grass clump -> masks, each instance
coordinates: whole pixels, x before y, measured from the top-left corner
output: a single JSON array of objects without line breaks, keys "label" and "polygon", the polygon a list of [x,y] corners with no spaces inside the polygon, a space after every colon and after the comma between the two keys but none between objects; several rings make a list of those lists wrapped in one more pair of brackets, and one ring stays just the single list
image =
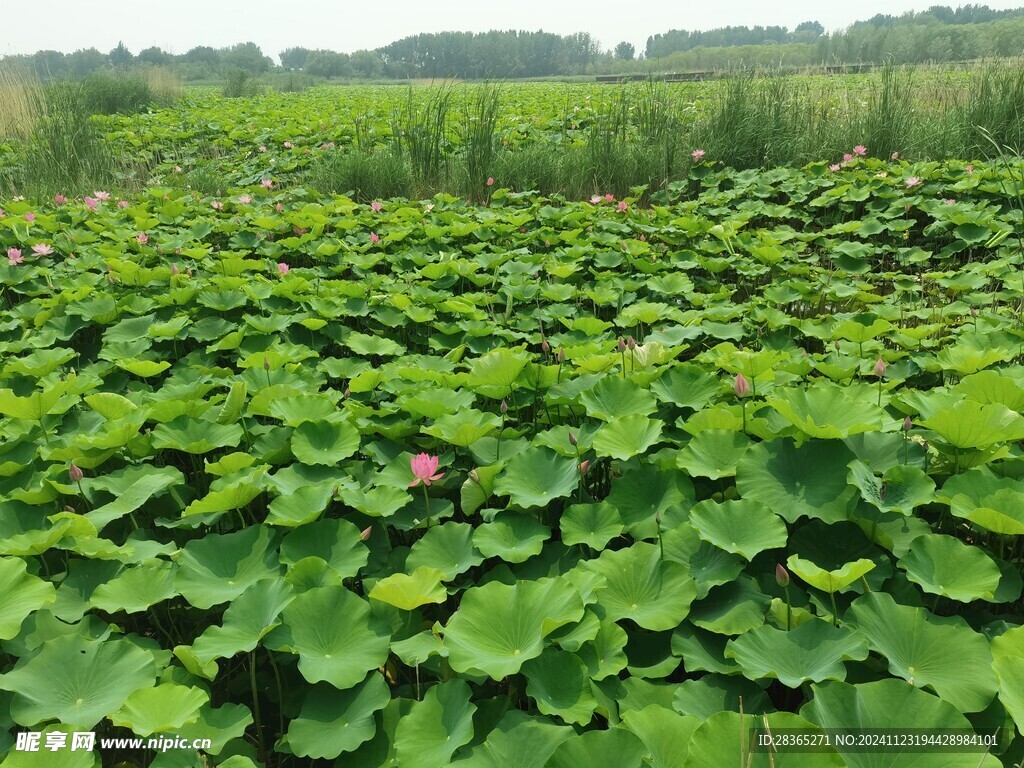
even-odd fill
[{"label": "grass clump", "polygon": [[414,185],[413,176],[408,165],[402,156],[387,150],[370,153],[359,151],[351,153],[334,152],[323,155],[314,160],[306,175],[306,184],[322,193],[331,194],[345,194],[360,202],[399,197],[408,198],[413,196]]}]

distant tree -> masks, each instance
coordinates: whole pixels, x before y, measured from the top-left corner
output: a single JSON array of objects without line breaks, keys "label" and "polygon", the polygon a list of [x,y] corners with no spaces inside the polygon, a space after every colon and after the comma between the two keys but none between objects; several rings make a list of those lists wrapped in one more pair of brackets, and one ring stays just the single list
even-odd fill
[{"label": "distant tree", "polygon": [[328,77],[345,77],[351,75],[350,58],[348,54],[326,50],[310,51],[304,63],[304,71],[310,75]]},{"label": "distant tree", "polygon": [[106,55],[94,48],[78,50],[68,56],[67,60],[72,76],[76,78],[83,78],[95,72],[108,64],[108,59]]},{"label": "distant tree", "polygon": [[186,63],[199,64],[203,64],[213,66],[218,66],[221,62],[221,54],[215,49],[208,46],[198,46],[191,49],[184,54],[183,59]]},{"label": "distant tree", "polygon": [[153,46],[140,51],[137,58],[140,63],[156,65],[167,65],[173,61],[173,57],[158,47]]},{"label": "distant tree", "polygon": [[291,47],[279,53],[282,67],[286,69],[305,69],[308,57],[314,52],[309,49],[300,47]]},{"label": "distant tree", "polygon": [[614,53],[616,59],[623,60],[633,60],[635,56],[635,48],[633,44],[623,41],[616,46]]},{"label": "distant tree", "polygon": [[384,72],[384,62],[379,54],[373,51],[365,50],[360,50],[352,53],[350,58],[353,74],[358,77],[373,78],[381,77]]},{"label": "distant tree", "polygon": [[254,42],[245,42],[233,46],[221,52],[221,61],[223,65],[243,69],[252,74],[259,74],[267,71],[272,65],[270,58],[264,55],[261,49]]},{"label": "distant tree", "polygon": [[117,47],[111,50],[107,56],[112,66],[120,68],[125,68],[131,65],[135,59],[133,55],[122,42],[119,42]]}]

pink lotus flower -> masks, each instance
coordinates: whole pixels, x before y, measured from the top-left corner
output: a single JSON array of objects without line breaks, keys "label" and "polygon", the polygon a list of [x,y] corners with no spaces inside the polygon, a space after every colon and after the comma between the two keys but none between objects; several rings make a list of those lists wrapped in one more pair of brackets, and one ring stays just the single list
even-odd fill
[{"label": "pink lotus flower", "polygon": [[290,270],[290,266],[284,262],[279,262],[277,266],[279,274],[286,275]]},{"label": "pink lotus flower", "polygon": [[376,233],[371,232],[369,236],[370,243],[372,244],[376,244],[379,242],[380,238]]},{"label": "pink lotus flower", "polygon": [[279,202],[275,205],[275,209],[278,213],[283,211],[283,204]]},{"label": "pink lotus flower", "polygon": [[142,245],[148,244],[149,239],[148,235],[144,232],[139,232],[135,239],[138,243]]},{"label": "pink lotus flower", "polygon": [[829,166],[829,170],[833,172],[837,172],[841,169],[841,165],[838,163],[834,163]]},{"label": "pink lotus flower", "polygon": [[974,166],[969,164],[965,168],[965,172],[969,175],[973,174],[974,170]]},{"label": "pink lotus flower", "polygon": [[122,200],[118,201],[117,206],[120,209],[125,209],[130,206],[129,202],[125,200]]},{"label": "pink lotus flower", "polygon": [[896,161],[899,159],[899,152],[894,151],[891,155],[891,160]]},{"label": "pink lotus flower", "polygon": [[624,201],[619,201],[617,208],[617,212],[625,212],[628,208],[628,204]]},{"label": "pink lotus flower", "polygon": [[590,199],[590,203],[593,204],[599,204],[604,199],[599,195],[593,195]]},{"label": "pink lotus flower", "polygon": [[845,153],[843,156],[843,163],[846,164],[851,162],[854,158],[853,154],[849,153]]},{"label": "pink lotus flower", "polygon": [[259,152],[264,153],[267,151],[267,147],[265,146],[261,146],[257,149],[259,149]]},{"label": "pink lotus flower", "polygon": [[7,256],[10,266],[14,266],[23,263],[23,257],[21,249],[10,247],[7,252]]},{"label": "pink lotus flower", "polygon": [[103,201],[109,200],[111,198],[111,194],[106,191],[94,191],[94,195],[98,200]]},{"label": "pink lotus flower", "polygon": [[580,475],[586,475],[590,464],[589,460],[585,460],[579,464],[578,469]]},{"label": "pink lotus flower", "polygon": [[33,244],[32,249],[33,253],[38,256],[45,256],[52,255],[54,252],[51,246],[42,242],[41,244]]},{"label": "pink lotus flower", "polygon": [[421,453],[410,458],[410,465],[415,478],[407,487],[413,487],[418,486],[421,482],[428,487],[434,482],[442,478],[445,473],[436,473],[439,462],[439,458],[425,453]]},{"label": "pink lotus flower", "polygon": [[181,166],[176,166],[175,169],[175,173],[180,174],[184,173],[183,172],[183,170]]},{"label": "pink lotus flower", "polygon": [[867,152],[867,148],[862,145],[858,145],[853,148],[853,153],[858,156],[866,156]]},{"label": "pink lotus flower", "polygon": [[886,371],[887,367],[883,359],[879,357],[873,367],[873,372],[876,376],[881,377],[885,376]]},{"label": "pink lotus flower", "polygon": [[36,218],[35,214],[30,212],[28,212],[24,214],[24,218],[26,222],[33,222]]},{"label": "pink lotus flower", "polygon": [[211,204],[212,208],[216,210],[222,210],[223,208],[223,203],[219,201],[213,201]]},{"label": "pink lotus flower", "polygon": [[86,206],[88,210],[93,211],[98,207],[99,202],[97,199],[90,197],[85,197],[84,200]]},{"label": "pink lotus flower", "polygon": [[604,199],[607,202],[614,202],[615,198],[613,194],[609,193],[605,194]]},{"label": "pink lotus flower", "polygon": [[66,204],[69,201],[66,197],[60,194],[56,194],[54,198],[54,203],[59,206]]},{"label": "pink lotus flower", "polygon": [[740,398],[744,398],[750,393],[751,389],[750,384],[742,374],[743,373],[738,373],[735,380],[733,387],[735,394]]},{"label": "pink lotus flower", "polygon": [[260,183],[265,188],[269,190],[273,187],[273,183],[271,179],[267,178],[268,179],[262,179]]},{"label": "pink lotus flower", "polygon": [[374,212],[380,212],[382,209],[382,204],[378,201],[373,201],[370,205],[371,210]]},{"label": "pink lotus flower", "polygon": [[487,186],[493,186],[495,182],[494,178],[492,177],[488,177],[487,182]]},{"label": "pink lotus flower", "polygon": [[922,183],[920,178],[915,176],[911,176],[905,180],[905,184],[907,188],[918,186]]},{"label": "pink lotus flower", "polygon": [[691,152],[691,156],[696,163],[701,163],[704,157],[705,157],[706,151],[702,149],[696,149]]},{"label": "pink lotus flower", "polygon": [[947,198],[942,201],[946,205],[952,205],[956,203],[956,200],[953,198]]},{"label": "pink lotus flower", "polygon": [[290,141],[286,141],[282,144],[284,148],[289,149],[293,148],[293,144]]},{"label": "pink lotus flower", "polygon": [[434,209],[434,204],[426,204],[424,207],[424,211],[428,213]]},{"label": "pink lotus flower", "polygon": [[252,202],[251,196],[247,195],[240,195],[237,201],[241,204],[248,204]]}]

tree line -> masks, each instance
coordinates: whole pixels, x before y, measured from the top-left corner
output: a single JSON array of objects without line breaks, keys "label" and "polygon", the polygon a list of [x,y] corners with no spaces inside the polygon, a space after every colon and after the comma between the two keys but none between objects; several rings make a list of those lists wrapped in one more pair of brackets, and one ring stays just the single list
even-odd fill
[{"label": "tree line", "polygon": [[943,62],[1024,55],[1024,9],[994,10],[984,5],[967,5],[954,10],[943,5],[895,16],[880,14],[829,35],[818,21],[808,20],[791,29],[783,26],[732,26],[702,31],[674,30],[651,36],[638,59],[633,45],[625,40],[607,51],[587,32],[564,35],[538,31],[439,32],[408,36],[375,50],[360,50],[350,53],[293,46],[281,52],[279,66],[252,41],[225,48],[195,47],[182,54],[172,54],[153,46],[134,54],[122,44],[107,53],[91,48],[68,53],[49,50],[8,58],[26,66],[44,79],[80,79],[106,69],[122,70],[143,66],[169,66],[186,80],[215,79],[240,70],[256,76],[273,71],[301,72],[308,76],[337,79],[480,78],[512,78],[716,69],[740,65],[771,66],[781,65],[810,66],[826,63],[872,63],[891,57],[898,63]]}]

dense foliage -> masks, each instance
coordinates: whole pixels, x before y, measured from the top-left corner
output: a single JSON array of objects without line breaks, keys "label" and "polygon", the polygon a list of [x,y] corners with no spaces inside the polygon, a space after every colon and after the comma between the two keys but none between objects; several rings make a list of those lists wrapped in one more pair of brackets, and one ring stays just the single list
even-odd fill
[{"label": "dense foliage", "polygon": [[[581,203],[493,189],[485,206],[449,196],[362,204],[267,183],[212,196],[159,185],[132,199],[8,200],[1,207],[0,346],[0,725],[0,751],[11,749],[14,731],[97,730],[101,736],[172,734],[213,739],[207,757],[180,751],[144,757],[151,766],[261,766],[536,767],[869,766],[880,757],[848,751],[773,755],[752,752],[745,728],[928,727],[999,733],[993,753],[887,754],[885,766],[1009,766],[1024,754],[1021,546],[1024,525],[1021,164],[911,163],[866,159],[860,147],[843,167],[734,172],[703,159],[649,206],[611,196]],[[9,751],[4,768],[54,765],[52,754]],[[97,756],[65,752],[61,766],[91,768]]]}]

